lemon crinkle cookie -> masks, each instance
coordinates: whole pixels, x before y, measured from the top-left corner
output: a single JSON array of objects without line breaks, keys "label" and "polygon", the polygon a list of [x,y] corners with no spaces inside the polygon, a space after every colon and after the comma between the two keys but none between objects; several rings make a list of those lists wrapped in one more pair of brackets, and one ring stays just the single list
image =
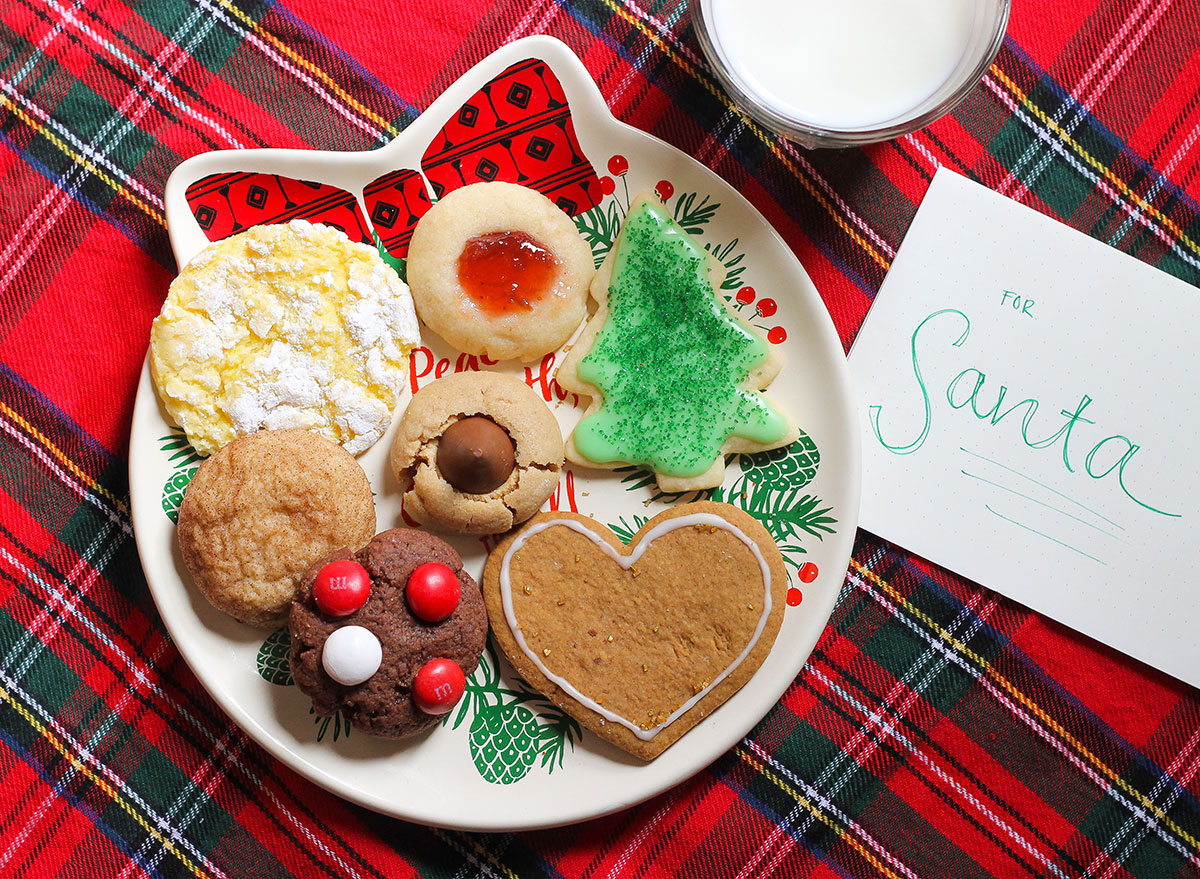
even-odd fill
[{"label": "lemon crinkle cookie", "polygon": [[407,286],[370,245],[354,242],[332,227],[294,220],[286,224],[257,226],[207,246],[184,268],[173,283],[151,333],[151,371],[169,415],[183,428],[196,452],[206,456],[234,438],[265,429],[310,428],[356,454],[365,450],[386,431],[407,373],[407,353],[420,341],[417,320]]}]

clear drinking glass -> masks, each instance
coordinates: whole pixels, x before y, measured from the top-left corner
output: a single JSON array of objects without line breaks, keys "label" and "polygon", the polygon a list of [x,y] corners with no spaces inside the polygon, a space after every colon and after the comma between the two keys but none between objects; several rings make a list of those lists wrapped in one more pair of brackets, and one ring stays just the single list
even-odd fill
[{"label": "clear drinking glass", "polygon": [[[864,126],[830,127],[802,118],[749,82],[722,42],[719,26],[714,25],[713,0],[689,0],[690,12],[698,40],[718,79],[739,107],[764,126],[808,148],[859,146],[890,139],[924,127],[953,109],[983,77],[999,50],[1005,34],[1010,10],[1010,0],[961,0],[976,7],[966,47],[957,65],[937,89],[926,98],[900,114]],[[842,0],[827,0],[836,4]]]}]

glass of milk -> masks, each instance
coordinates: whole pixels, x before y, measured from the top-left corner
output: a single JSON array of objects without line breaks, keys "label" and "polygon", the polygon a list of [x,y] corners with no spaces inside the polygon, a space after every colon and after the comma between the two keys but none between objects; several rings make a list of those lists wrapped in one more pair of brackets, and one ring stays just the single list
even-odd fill
[{"label": "glass of milk", "polygon": [[807,147],[848,147],[886,140],[922,127],[953,109],[979,81],[999,51],[1008,20],[1010,0],[689,0],[695,30],[720,82],[746,113],[767,127]]}]

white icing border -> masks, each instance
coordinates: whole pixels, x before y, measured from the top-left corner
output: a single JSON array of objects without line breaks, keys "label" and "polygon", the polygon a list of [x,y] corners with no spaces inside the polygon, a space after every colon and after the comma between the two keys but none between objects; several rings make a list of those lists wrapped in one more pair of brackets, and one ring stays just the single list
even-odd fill
[{"label": "white icing border", "polygon": [[[520,648],[542,674],[578,702],[606,719],[626,727],[639,739],[647,742],[692,707],[733,672],[747,657],[761,637],[772,608],[771,584],[772,580],[770,568],[757,543],[738,528],[719,516],[708,513],[693,513],[675,517],[659,523],[643,535],[629,556],[619,552],[607,541],[586,525],[574,519],[555,519],[543,521],[530,526],[516,537],[504,555],[499,576],[501,597],[506,621]],[[763,609],[753,635],[737,658],[724,669],[710,684],[687,700],[661,723],[650,729],[643,729],[624,717],[605,708],[583,694],[566,679],[551,672],[528,646],[513,609],[509,569],[512,556],[533,536],[552,527],[564,526],[589,538],[625,570],[629,570],[651,543],[659,537],[677,529],[699,525],[716,527],[733,534],[752,551],[760,565],[764,592]]]}]

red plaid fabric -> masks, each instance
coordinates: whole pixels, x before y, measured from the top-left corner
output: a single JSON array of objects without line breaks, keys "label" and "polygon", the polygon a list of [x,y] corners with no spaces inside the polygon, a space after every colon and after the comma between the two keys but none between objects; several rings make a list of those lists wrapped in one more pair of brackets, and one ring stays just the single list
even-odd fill
[{"label": "red plaid fabric", "polygon": [[687,151],[740,189],[787,240],[814,279],[848,348],[938,165],[947,166],[1188,281],[1200,282],[1200,7],[1189,0],[1015,0],[1009,34],[996,62],[963,106],[925,130],[859,151],[808,152],[770,134],[735,111],[701,56],[682,2],[410,2],[371,8],[338,0],[157,2],[14,0],[0,8],[0,807],[0,876],[487,876],[1200,877],[1200,693],[865,534],[860,533],[839,605],[808,664],[776,708],[727,755],[683,785],[635,809],[559,831],[489,836],[422,828],[378,816],[321,791],[269,758],[214,707],[166,636],[140,571],[129,518],[127,445],[133,399],[150,327],[175,269],[163,223],[163,182],[179,160],[205,150],[260,146],[365,149],[387,142],[469,66],[506,41],[538,32],[558,36],[581,56],[618,117]]}]

